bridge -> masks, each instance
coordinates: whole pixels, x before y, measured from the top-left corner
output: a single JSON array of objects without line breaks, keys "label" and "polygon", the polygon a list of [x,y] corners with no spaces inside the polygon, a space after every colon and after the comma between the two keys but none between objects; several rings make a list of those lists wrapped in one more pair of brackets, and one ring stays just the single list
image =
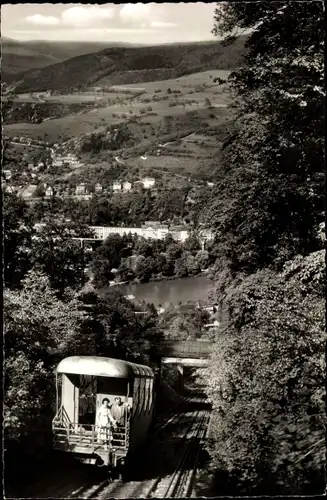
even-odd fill
[{"label": "bridge", "polygon": [[189,340],[185,341],[163,341],[152,347],[151,352],[159,360],[159,377],[161,377],[162,369],[163,365],[170,365],[168,364],[176,365],[179,376],[179,385],[181,389],[183,389],[184,373],[184,368],[189,367],[194,367],[198,368],[207,367],[209,363],[209,359],[211,355],[213,346],[211,342],[198,340]]}]

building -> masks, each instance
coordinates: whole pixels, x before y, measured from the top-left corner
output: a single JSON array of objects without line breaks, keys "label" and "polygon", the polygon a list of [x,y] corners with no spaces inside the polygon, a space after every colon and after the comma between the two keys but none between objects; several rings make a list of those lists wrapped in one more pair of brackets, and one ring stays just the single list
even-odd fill
[{"label": "building", "polygon": [[125,181],[123,184],[123,191],[128,192],[132,189],[132,185],[129,181]]},{"label": "building", "polygon": [[54,160],[53,161],[52,166],[54,167],[58,167],[63,165],[63,163],[62,159],[58,159],[58,158]]},{"label": "building", "polygon": [[30,198],[33,196],[37,188],[37,185],[34,185],[32,184],[28,186],[24,188],[23,188],[20,194],[20,195],[23,199]]},{"label": "building", "polygon": [[156,182],[154,178],[148,177],[146,177],[141,180],[141,181],[145,189],[149,189],[153,187],[154,187],[155,183]]},{"label": "building", "polygon": [[212,182],[207,182],[207,186],[210,187],[214,187],[215,184]]},{"label": "building", "polygon": [[80,183],[82,184],[77,185],[75,190],[75,194],[78,195],[85,195],[86,193],[86,188],[85,183]]},{"label": "building", "polygon": [[147,228],[154,228],[167,229],[167,231],[169,227],[167,224],[163,224],[159,221],[145,221],[142,227]]},{"label": "building", "polygon": [[45,191],[45,196],[48,197],[52,197],[54,194],[53,188],[50,186],[48,186]]},{"label": "building", "polygon": [[116,192],[120,192],[122,188],[122,184],[120,182],[116,181],[115,181],[112,186],[113,191]]},{"label": "building", "polygon": [[98,182],[95,186],[94,191],[96,193],[101,193],[103,190],[103,188],[101,184],[99,183]]},{"label": "building", "polygon": [[12,176],[12,174],[11,170],[6,170],[2,171],[4,172],[4,177],[6,180],[10,180]]}]

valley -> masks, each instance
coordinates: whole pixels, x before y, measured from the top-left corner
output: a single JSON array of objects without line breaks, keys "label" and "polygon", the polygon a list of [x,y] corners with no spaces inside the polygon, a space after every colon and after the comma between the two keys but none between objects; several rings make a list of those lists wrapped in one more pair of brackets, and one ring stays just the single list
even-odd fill
[{"label": "valley", "polygon": [[[87,75],[87,68],[91,55],[86,54],[34,71],[17,76],[17,82],[5,86],[3,96],[4,133],[10,143],[30,145],[32,140],[42,147],[56,147],[61,153],[77,155],[78,167],[69,161],[63,166],[58,163],[54,154],[45,169],[34,167],[32,179],[27,168],[14,172],[11,189],[21,190],[29,179],[32,186],[47,183],[60,195],[62,184],[100,183],[104,191],[112,189],[112,182],[140,182],[145,175],[156,179],[156,190],[191,188],[210,182],[213,175],[212,165],[219,166],[217,155],[217,142],[222,142],[233,121],[232,113],[228,107],[229,99],[223,80],[227,78],[231,70],[225,67],[235,65],[239,57],[239,46],[231,53],[227,63],[219,43],[209,44],[190,44],[153,47],[113,48],[95,53],[97,62],[102,54],[114,54],[116,58],[115,68],[109,65],[110,75],[96,74],[91,83]],[[33,82],[36,76],[38,82],[45,81],[52,72],[63,69],[65,74],[76,75],[76,64],[83,69],[83,78],[77,86],[67,89],[56,89],[58,78],[53,78],[46,88],[35,90]],[[118,61],[118,55],[132,51],[135,70],[126,70],[126,61]],[[145,67],[163,65],[162,54],[170,57],[170,68],[159,72]],[[115,144],[107,138],[117,130],[122,131],[127,136]],[[184,68],[189,74],[170,77],[181,72],[180,61],[184,54]],[[202,71],[191,72],[199,63],[204,67],[213,67]],[[22,158],[27,164],[31,161],[26,150]],[[153,56],[147,61],[145,54]],[[150,81],[151,76],[158,78]]]}]

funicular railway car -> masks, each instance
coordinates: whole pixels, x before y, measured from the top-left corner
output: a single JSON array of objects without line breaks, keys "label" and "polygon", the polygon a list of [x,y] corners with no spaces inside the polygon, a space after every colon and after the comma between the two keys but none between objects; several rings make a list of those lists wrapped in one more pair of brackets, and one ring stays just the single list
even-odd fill
[{"label": "funicular railway car", "polygon": [[[73,454],[76,458],[85,463],[95,464],[99,466],[107,466],[109,470],[121,471],[127,459],[145,440],[152,421],[154,409],[154,374],[150,367],[112,358],[89,356],[74,356],[62,360],[57,367],[56,374],[56,390],[57,394],[56,413],[52,423],[53,441],[54,449]],[[123,418],[119,426],[107,426],[105,440],[99,433],[99,429],[96,418],[103,400],[107,398],[110,406],[116,397],[120,397],[122,402],[127,408],[123,413]]]}]

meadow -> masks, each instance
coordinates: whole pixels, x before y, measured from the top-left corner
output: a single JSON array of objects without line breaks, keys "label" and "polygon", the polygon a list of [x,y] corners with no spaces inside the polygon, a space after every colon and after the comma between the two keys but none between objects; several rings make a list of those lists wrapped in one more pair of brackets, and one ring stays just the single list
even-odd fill
[{"label": "meadow", "polygon": [[[164,184],[178,186],[187,184],[187,178],[202,170],[201,165],[209,164],[217,146],[216,130],[218,126],[223,130],[230,120],[231,113],[227,106],[227,95],[224,86],[214,82],[215,78],[226,78],[229,72],[217,70],[203,72],[168,80],[129,85],[117,85],[103,90],[91,88],[87,91],[64,95],[47,95],[43,93],[39,96],[43,101],[66,104],[83,103],[94,103],[94,107],[82,110],[60,118],[46,120],[39,124],[19,123],[4,126],[4,133],[9,136],[26,136],[34,139],[43,138],[50,142],[60,143],[80,135],[100,132],[109,126],[127,123],[134,136],[135,145],[116,152],[102,151],[97,155],[84,159],[85,166],[81,168],[81,175],[85,168],[95,171],[104,161],[113,162],[116,154],[124,160],[130,176],[134,178],[145,175],[159,176]],[[22,101],[31,99],[31,94],[22,94],[17,97]],[[141,159],[144,154],[148,159]]]}]

